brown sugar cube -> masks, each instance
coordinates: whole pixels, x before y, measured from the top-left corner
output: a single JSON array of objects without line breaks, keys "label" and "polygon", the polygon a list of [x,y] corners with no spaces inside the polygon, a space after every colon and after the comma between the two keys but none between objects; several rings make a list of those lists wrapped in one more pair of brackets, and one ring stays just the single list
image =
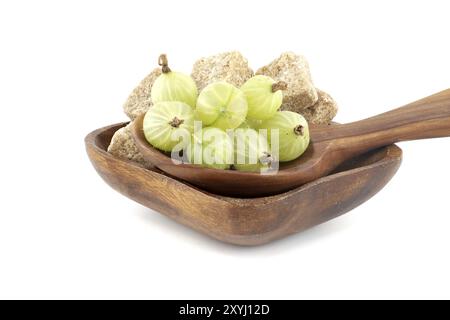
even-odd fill
[{"label": "brown sugar cube", "polygon": [[161,68],[155,68],[150,74],[146,76],[132,92],[123,106],[124,111],[131,120],[133,120],[142,114],[146,113],[152,104],[150,95],[152,86],[154,82],[161,73]]},{"label": "brown sugar cube", "polygon": [[309,123],[316,124],[329,124],[336,115],[338,110],[338,106],[334,100],[330,95],[323,91],[317,88],[318,96],[318,100],[314,106],[305,109],[300,112],[306,119]]},{"label": "brown sugar cube", "polygon": [[257,70],[255,74],[265,75],[270,77],[276,81],[283,81],[287,83],[287,89],[283,91],[283,102],[284,110],[299,112],[315,104],[318,99],[317,93],[312,81],[308,63],[305,57],[289,52],[281,53],[281,56],[273,61],[269,64]]},{"label": "brown sugar cube", "polygon": [[138,163],[142,165],[147,168],[153,167],[152,165],[144,159],[143,155],[140,153],[135,143],[131,134],[131,123],[126,126],[116,131],[112,138],[111,142],[108,148],[109,153],[120,158],[130,160]]},{"label": "brown sugar cube", "polygon": [[248,61],[242,55],[242,54],[236,51],[233,51],[202,58],[195,62],[191,75],[200,91],[209,84],[218,81],[225,81],[237,87],[239,87],[255,74],[248,65]]}]

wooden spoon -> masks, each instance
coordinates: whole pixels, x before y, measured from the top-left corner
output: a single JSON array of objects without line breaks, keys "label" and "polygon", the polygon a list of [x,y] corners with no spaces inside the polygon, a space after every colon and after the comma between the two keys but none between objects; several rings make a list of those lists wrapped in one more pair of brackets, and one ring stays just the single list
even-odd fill
[{"label": "wooden spoon", "polygon": [[312,141],[304,155],[295,160],[281,164],[278,172],[273,175],[267,175],[229,170],[220,170],[204,168],[196,165],[186,164],[175,164],[169,156],[152,147],[145,139],[142,128],[143,116],[138,117],[134,122],[132,128],[132,133],[138,148],[146,159],[160,169],[170,175],[189,182],[206,190],[219,194],[243,197],[256,197],[284,192],[329,174],[344,161],[374,149],[402,141],[450,136],[450,89],[448,89],[400,108],[363,120],[343,125],[317,126],[310,126]]}]

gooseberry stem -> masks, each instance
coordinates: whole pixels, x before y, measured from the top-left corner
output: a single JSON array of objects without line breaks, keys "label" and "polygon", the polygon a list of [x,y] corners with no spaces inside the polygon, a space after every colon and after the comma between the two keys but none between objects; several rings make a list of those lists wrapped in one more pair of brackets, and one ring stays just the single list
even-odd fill
[{"label": "gooseberry stem", "polygon": [[266,152],[263,152],[263,155],[259,158],[261,159],[259,159],[262,164],[266,165],[266,164],[270,166],[271,164],[274,160],[270,153]]},{"label": "gooseberry stem", "polygon": [[162,54],[159,56],[158,63],[161,67],[161,69],[163,73],[167,73],[171,72],[171,70],[168,65],[168,60],[166,54]]},{"label": "gooseberry stem", "polygon": [[286,90],[288,86],[286,82],[282,81],[279,81],[272,84],[272,92],[275,92],[279,90]]},{"label": "gooseberry stem", "polygon": [[176,117],[174,117],[169,123],[172,127],[177,128],[182,124],[184,123],[184,120],[183,119],[179,119]]},{"label": "gooseberry stem", "polygon": [[304,132],[304,127],[301,125],[299,125],[294,128],[294,132],[296,135],[300,135],[303,136]]}]

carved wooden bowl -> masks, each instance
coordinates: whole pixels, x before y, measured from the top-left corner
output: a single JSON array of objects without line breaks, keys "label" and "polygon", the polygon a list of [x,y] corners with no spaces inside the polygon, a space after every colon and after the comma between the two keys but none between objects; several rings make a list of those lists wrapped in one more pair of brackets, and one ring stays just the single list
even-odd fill
[{"label": "carved wooden bowl", "polygon": [[402,152],[395,144],[375,150],[346,162],[329,175],[299,187],[277,195],[255,198],[238,198],[222,196],[210,193],[166,175],[156,168],[145,168],[133,162],[117,158],[106,152],[108,146],[115,131],[126,124],[122,123],[98,129],[89,134],[85,140],[87,152],[93,165],[101,177],[113,188],[124,195],[187,226],[224,242],[240,245],[260,245],[304,230],[339,216],[367,201],[385,186],[394,175],[401,164]]}]

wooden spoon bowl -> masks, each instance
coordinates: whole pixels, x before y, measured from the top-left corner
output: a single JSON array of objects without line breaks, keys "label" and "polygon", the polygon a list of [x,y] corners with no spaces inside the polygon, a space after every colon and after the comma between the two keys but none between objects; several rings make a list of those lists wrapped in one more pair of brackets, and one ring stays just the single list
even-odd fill
[{"label": "wooden spoon bowl", "polygon": [[285,163],[280,163],[280,170],[274,175],[263,175],[259,173],[238,171],[234,170],[225,170],[213,169],[187,163],[173,162],[169,154],[161,151],[155,148],[148,143],[144,135],[143,128],[143,122],[144,114],[134,120],[131,128],[133,137],[138,148],[148,162],[152,163],[156,167],[171,176],[188,182],[198,187],[216,194],[243,198],[244,197],[260,197],[285,192],[304,183],[299,181],[296,174],[298,164],[302,161],[307,161],[312,158],[308,165],[312,166],[317,161],[314,157],[316,151],[323,149],[321,145],[311,145],[300,159]]},{"label": "wooden spoon bowl", "polygon": [[265,175],[258,173],[211,169],[203,168],[197,165],[174,163],[169,156],[152,147],[146,140],[143,131],[143,115],[139,117],[133,122],[132,131],[133,137],[139,150],[147,160],[166,173],[209,191],[223,195],[243,197],[257,197],[276,194],[287,191],[327,175],[344,162],[374,149],[401,141],[450,136],[450,89],[405,106],[365,120],[342,125],[320,126],[310,126],[311,142],[306,152],[299,158],[290,162],[280,164],[277,174]]},{"label": "wooden spoon bowl", "polygon": [[272,196],[247,199],[226,197],[208,192],[168,176],[156,168],[145,168],[134,162],[121,159],[111,155],[106,151],[114,132],[126,124],[117,124],[93,131],[85,139],[87,153],[98,174],[114,189],[141,204],[211,237],[229,243],[241,245],[260,245],[304,230],[339,216],[347,212],[368,200],[386,185],[396,172],[401,163],[402,155],[401,149],[394,145],[377,149],[344,162],[329,175],[283,193]]}]

